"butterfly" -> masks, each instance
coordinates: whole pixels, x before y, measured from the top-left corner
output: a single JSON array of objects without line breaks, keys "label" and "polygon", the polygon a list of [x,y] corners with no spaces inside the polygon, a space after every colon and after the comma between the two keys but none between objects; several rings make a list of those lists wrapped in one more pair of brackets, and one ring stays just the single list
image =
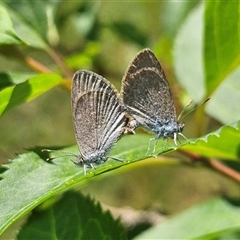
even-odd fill
[{"label": "butterfly", "polygon": [[150,148],[150,141],[156,140],[153,152],[155,152],[157,142],[159,138],[166,138],[164,139],[172,138],[177,146],[177,136],[180,135],[187,140],[187,139],[182,133],[185,124],[178,122],[174,105],[172,94],[167,80],[162,67],[152,51],[149,49],[144,49],[138,53],[130,64],[123,78],[121,93],[124,105],[125,105],[128,113],[135,119],[129,123],[133,129],[139,126],[151,131],[155,133],[155,137],[150,139],[147,153]]},{"label": "butterfly", "polygon": [[[71,97],[72,113],[75,136],[81,155],[76,155],[72,153],[64,152],[68,155],[74,156],[78,159],[74,163],[78,165],[83,165],[83,171],[85,176],[87,167],[94,169],[94,165],[105,162],[109,158],[119,161],[123,161],[121,159],[107,155],[115,143],[126,133],[134,133],[134,131],[128,127],[129,118],[124,105],[119,95],[119,94],[111,83],[101,76],[93,72],[85,70],[80,70],[74,74],[72,84]],[[54,150],[43,149],[46,152],[50,152]],[[55,157],[47,159],[47,160],[51,160]]]}]

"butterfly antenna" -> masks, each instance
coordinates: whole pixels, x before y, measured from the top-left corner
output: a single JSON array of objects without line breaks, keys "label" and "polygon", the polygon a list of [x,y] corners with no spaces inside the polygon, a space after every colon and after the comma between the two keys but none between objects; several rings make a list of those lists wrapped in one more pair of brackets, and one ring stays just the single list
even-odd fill
[{"label": "butterfly antenna", "polygon": [[44,149],[40,150],[43,152],[49,152],[47,153],[56,152],[63,153],[64,155],[54,157],[50,157],[46,159],[46,161],[50,161],[57,158],[65,156],[74,156],[78,158],[78,155],[75,154],[71,152],[58,150]]},{"label": "butterfly antenna", "polygon": [[183,113],[188,106],[192,103],[192,100],[186,105],[180,114],[178,118],[179,121],[181,117],[182,119],[186,117],[186,116],[192,112],[197,108],[204,104],[211,99],[210,97],[208,98],[198,105],[192,109],[188,112],[182,117]]},{"label": "butterfly antenna", "polygon": [[[187,108],[188,107],[192,104],[193,101],[191,100],[183,109],[179,115],[177,121],[179,121],[182,116],[184,112]],[[192,111],[188,112],[187,114],[191,112]],[[185,114],[184,116],[186,116]]]}]

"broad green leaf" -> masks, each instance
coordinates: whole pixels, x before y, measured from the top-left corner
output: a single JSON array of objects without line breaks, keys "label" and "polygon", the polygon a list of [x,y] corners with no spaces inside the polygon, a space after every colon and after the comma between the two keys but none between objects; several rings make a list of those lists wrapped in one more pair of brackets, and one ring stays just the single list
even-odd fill
[{"label": "broad green leaf", "polygon": [[214,93],[211,97],[211,99],[208,103],[206,108],[206,112],[211,116],[221,122],[225,124],[229,124],[239,120],[240,118],[240,68],[237,68],[233,73],[229,75],[226,79],[219,87]]},{"label": "broad green leaf", "polygon": [[[19,34],[24,39],[33,46],[36,47],[44,48],[45,43],[48,42],[56,44],[56,40],[58,43],[58,37],[54,20],[55,9],[59,1],[34,1],[28,0],[24,1],[20,0],[18,2],[14,1],[9,1],[5,3],[11,11],[11,15],[14,21],[14,25],[16,26],[16,30]],[[36,42],[33,42],[35,38]]]},{"label": "broad green leaf", "polygon": [[36,30],[30,25],[24,21],[23,16],[19,13],[10,8],[8,8],[9,13],[11,16],[14,26],[15,29],[18,35],[28,44],[32,47],[43,49],[46,49],[47,47],[46,43],[44,40]]},{"label": "broad green leaf", "polygon": [[203,13],[204,7],[202,3],[198,7],[191,12],[186,20],[183,24],[178,33],[175,40],[173,52],[174,60],[174,67],[176,74],[178,80],[187,92],[191,99],[197,102],[201,101],[205,93],[204,79],[203,66],[202,44],[203,40]]},{"label": "broad green leaf", "polygon": [[[187,92],[191,99],[196,102],[201,101],[205,94],[212,98],[207,104],[207,113],[214,118],[225,124],[230,124],[240,119],[239,115],[240,111],[239,99],[240,73],[239,69],[233,72],[229,72],[229,76],[225,78],[225,81],[221,83],[212,95],[208,95],[204,82],[203,49],[203,27],[204,29],[203,20],[203,6],[202,4],[191,13],[184,23],[177,36],[174,45],[174,67],[178,80]],[[236,114],[232,114],[233,111]]]},{"label": "broad green leaf", "polygon": [[59,84],[61,80],[61,76],[57,74],[40,74],[36,76],[35,76],[24,82],[14,86],[8,87],[4,89],[0,92],[0,116],[7,111],[12,108],[20,104],[30,101]]},{"label": "broad green leaf", "polygon": [[181,148],[185,150],[200,154],[201,156],[212,157],[221,158],[219,159],[238,160],[239,162],[239,154],[240,134],[240,121],[231,125],[222,127],[216,131],[198,139],[194,144],[189,144]]},{"label": "broad green leaf", "polygon": [[10,17],[6,9],[0,4],[0,45],[11,44],[22,44],[24,43],[22,39],[18,36],[13,27],[13,25]]},{"label": "broad green leaf", "polygon": [[24,82],[31,77],[32,77],[36,74],[30,73],[23,73],[11,72],[8,72],[4,73],[0,73],[0,90],[1,90],[7,87],[14,85],[19,84]]},{"label": "broad green leaf", "polygon": [[[82,167],[74,165],[71,160],[76,161],[75,157],[64,156],[56,159],[50,163],[45,161],[47,155],[41,155],[40,151],[23,154],[19,155],[16,159],[12,160],[10,164],[4,165],[7,170],[0,175],[1,179],[0,184],[0,234],[11,224],[19,218],[49,198],[70,188],[71,187],[78,187],[86,182],[86,180],[104,172],[106,172],[137,161],[148,158],[146,155],[147,147],[148,147],[149,135],[141,135],[124,136],[117,144],[109,154],[109,156],[113,156],[124,160],[121,162],[111,159],[107,160],[104,164],[97,165],[95,170],[87,169],[87,175],[84,176]],[[165,142],[161,143],[162,153],[174,149],[170,146],[164,149]],[[71,151],[78,155],[77,146],[63,150]],[[60,156],[64,153],[55,153],[50,156]]]},{"label": "broad green leaf", "polygon": [[[58,156],[62,156],[49,163],[43,160],[49,156],[43,156],[38,151],[20,155],[9,164],[4,166],[7,170],[0,176],[2,179],[0,182],[0,205],[5,207],[0,210],[1,214],[0,221],[0,234],[13,222],[47,199],[71,187],[77,187],[86,182],[87,179],[125,165],[148,158],[146,153],[150,136],[138,134],[131,136],[124,136],[111,151],[109,155],[123,160],[123,162],[116,161],[111,158],[103,164],[97,165],[95,170],[87,169],[87,174],[84,176],[82,167],[75,166],[70,160],[76,161],[75,157],[63,156],[64,153],[54,153],[49,157]],[[184,150],[193,151],[202,155],[222,157],[223,158],[236,159],[238,146],[239,146],[240,132],[239,133],[240,122],[234,125],[222,127],[217,131],[206,136],[200,139],[191,140],[191,144],[180,147]],[[165,147],[166,140],[160,141],[157,147],[158,154],[162,154],[178,148],[171,142]],[[78,154],[77,147],[64,149]],[[7,206],[4,205],[5,202],[9,202]],[[20,197],[24,195],[24,198]]]},{"label": "broad green leaf", "polygon": [[208,93],[211,94],[218,86],[240,63],[240,30],[239,26],[240,18],[240,0],[232,1],[224,1],[218,0],[216,1],[207,1],[205,9],[205,26],[204,33],[205,37],[204,42],[204,56],[205,78]]},{"label": "broad green leaf", "polygon": [[[188,16],[188,13],[201,1],[199,0],[197,1],[164,1],[164,5],[163,3],[161,7],[162,8],[160,17],[163,31],[166,35],[170,36],[174,36],[179,29],[179,27],[182,23],[184,19]],[[175,16],[173,17],[168,17],[170,16]]]},{"label": "broad green leaf", "polygon": [[[215,198],[194,206],[181,213],[175,217],[166,221],[159,225],[155,226],[141,234],[133,239],[197,239],[216,239],[225,233],[240,230],[240,208],[231,204],[225,200],[219,198]],[[216,238],[207,238],[207,236],[212,237]]]},{"label": "broad green leaf", "polygon": [[118,235],[117,239],[126,239],[125,231],[118,221],[113,219],[109,212],[103,212],[100,205],[95,203],[88,197],[86,197],[79,193],[71,192],[66,192],[59,201],[49,208],[44,210],[38,209],[33,212],[25,225],[21,230],[17,238],[20,239],[53,239],[53,235],[57,239],[115,239]]}]

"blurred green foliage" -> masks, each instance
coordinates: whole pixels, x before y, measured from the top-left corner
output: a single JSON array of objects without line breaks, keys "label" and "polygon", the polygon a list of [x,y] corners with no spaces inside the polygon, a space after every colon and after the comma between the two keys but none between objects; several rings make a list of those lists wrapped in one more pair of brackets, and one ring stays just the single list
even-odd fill
[{"label": "blurred green foliage", "polygon": [[[1,1],[0,6],[0,159],[3,164],[1,170],[0,193],[1,212],[0,223],[0,239],[36,237],[36,227],[42,239],[69,238],[76,239],[100,238],[114,239],[114,233],[119,239],[134,238],[140,239],[153,238],[164,239],[171,238],[238,239],[240,230],[239,207],[240,188],[239,165],[240,73],[239,69],[240,57],[238,25],[240,18],[239,12],[240,2],[202,1],[132,1],[128,2],[114,1],[38,1]],[[143,161],[150,136],[146,134],[139,134],[122,138],[112,152],[130,161],[123,163],[108,161],[86,176],[67,158],[62,158],[52,164],[44,162],[45,157],[39,151],[42,147],[75,145],[70,106],[70,90],[72,74],[79,69],[91,70],[107,78],[119,89],[126,68],[137,52],[146,47],[152,49],[162,64],[169,81],[178,113],[191,98],[195,103],[203,101],[207,97],[211,96],[211,101],[186,117],[185,135],[189,138],[194,137],[188,145],[178,147],[179,152],[171,143],[163,150],[165,142],[161,140],[158,146],[160,153],[172,152],[153,159],[147,159]],[[102,203],[116,207],[126,213],[125,205],[137,210],[145,210],[149,215],[153,212],[160,217],[168,220],[146,230],[147,220],[138,229],[138,219],[131,225],[123,227],[107,213],[103,212],[100,206],[87,198],[88,193]],[[58,195],[71,188],[80,189],[84,195],[71,192],[63,196]],[[77,146],[66,148],[77,153]],[[220,168],[215,163],[225,163]],[[33,210],[32,215],[29,219],[27,214]],[[135,211],[127,216],[133,218]],[[18,237],[16,232],[22,229]],[[15,153],[22,154],[15,158]],[[12,158],[11,164],[6,164]]]}]

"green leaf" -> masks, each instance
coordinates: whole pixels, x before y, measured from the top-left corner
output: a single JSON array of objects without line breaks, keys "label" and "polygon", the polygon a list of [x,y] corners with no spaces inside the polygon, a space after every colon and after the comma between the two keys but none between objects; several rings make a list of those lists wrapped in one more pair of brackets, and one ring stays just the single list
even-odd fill
[{"label": "green leaf", "polygon": [[[43,1],[19,0],[18,2],[14,1],[8,1],[5,3],[9,10],[13,19],[16,30],[22,38],[26,40],[31,45],[35,47],[41,48],[45,48],[45,42],[55,43],[59,41],[58,37],[55,24],[54,23],[54,17],[55,9],[57,6],[59,1]],[[26,16],[26,12],[28,13]]]},{"label": "green leaf", "polygon": [[0,116],[10,109],[20,104],[30,101],[59,84],[61,80],[61,76],[57,74],[39,74],[20,84],[3,89],[0,93]]},{"label": "green leaf", "polygon": [[204,79],[203,64],[202,44],[203,40],[203,15],[204,5],[200,4],[197,8],[192,11],[180,29],[175,39],[173,52],[174,58],[174,67],[178,80],[187,92],[191,99],[197,102],[201,101],[205,93]]},{"label": "green leaf", "polygon": [[[3,165],[7,170],[0,175],[1,179],[0,184],[0,234],[12,223],[49,198],[66,190],[72,187],[79,187],[81,183],[85,183],[88,178],[91,178],[97,175],[143,159],[149,158],[146,154],[149,138],[149,135],[141,135],[124,136],[117,144],[109,154],[109,156],[113,156],[124,160],[121,162],[111,159],[102,164],[96,166],[94,170],[87,169],[87,173],[84,177],[82,166],[79,167],[73,164],[71,160],[76,161],[75,157],[64,156],[56,159],[49,163],[44,160],[48,157],[45,153],[44,157],[41,152],[37,150],[37,153],[31,152],[19,155],[16,159],[12,160],[11,164]],[[164,149],[165,141],[163,141],[161,147],[163,152],[169,151],[174,148],[170,146]],[[65,150],[78,154],[77,146]],[[55,154],[50,156],[60,156],[64,153],[53,153]]]},{"label": "green leaf", "polygon": [[[8,165],[3,166],[8,169],[0,176],[2,179],[0,182],[0,206],[5,206],[0,210],[1,214],[0,219],[0,234],[11,224],[19,218],[49,198],[66,190],[71,187],[78,187],[88,179],[100,174],[149,157],[146,153],[150,136],[138,134],[131,136],[124,136],[111,151],[109,155],[123,160],[123,162],[116,161],[111,158],[103,164],[97,165],[95,170],[87,169],[87,173],[84,177],[83,168],[75,165],[70,160],[76,161],[75,157],[63,156],[63,153],[54,152],[50,157],[62,156],[49,163],[43,160],[50,156],[44,155],[38,151],[20,155]],[[194,151],[204,156],[213,156],[231,159],[237,159],[237,152],[239,144],[240,134],[240,121],[234,125],[226,126],[219,129],[219,130],[199,139],[191,140],[191,144],[178,147],[188,151]],[[178,148],[171,142],[165,147],[166,140],[160,140],[157,148],[160,155]],[[78,154],[77,146],[65,150]],[[9,204],[5,205],[6,201]],[[24,198],[20,197],[24,195]]]},{"label": "green leaf", "polygon": [[[173,36],[179,31],[179,27],[182,23],[184,19],[188,16],[188,14],[200,1],[198,0],[196,1],[174,1],[176,2],[169,1],[165,1],[163,5],[162,3],[161,10],[162,14],[160,14],[160,21],[162,25],[161,27],[164,34],[167,34],[169,38],[169,36]],[[170,17],[168,16],[174,16],[174,18]]]},{"label": "green leaf", "polygon": [[1,5],[0,6],[0,45],[11,44],[22,44],[24,43],[22,39],[18,36],[13,27],[13,25],[10,17],[8,13],[5,8]]},{"label": "green leaf", "polygon": [[36,74],[31,73],[27,73],[13,72],[8,72],[6,73],[0,73],[0,80],[1,78],[0,85],[0,90],[1,90],[7,87],[22,83],[26,81],[26,79],[28,79],[34,76]]},{"label": "green leaf", "polygon": [[229,124],[234,122],[240,119],[240,68],[237,68],[233,73],[229,75],[226,79],[218,88],[211,97],[211,99],[208,103],[206,108],[206,112],[211,116],[219,121],[224,124]]},{"label": "green leaf", "polygon": [[205,11],[205,26],[204,33],[205,31],[204,48],[204,61],[206,84],[208,92],[210,95],[218,86],[240,63],[240,50],[239,46],[240,40],[240,30],[239,26],[240,18],[240,14],[239,10],[240,6],[240,1],[224,1],[219,0],[215,1],[207,1]]},{"label": "green leaf", "polygon": [[[225,200],[218,198],[216,198],[194,206],[181,213],[177,216],[162,223],[162,224],[155,226],[141,234],[133,239],[193,239],[197,238],[204,239],[215,239],[225,233],[240,229],[240,208],[231,204]],[[214,238],[207,238],[207,236],[216,237]]]},{"label": "green leaf", "polygon": [[94,239],[116,239],[116,235],[120,239],[126,239],[125,233],[123,228],[118,221],[113,219],[109,212],[103,212],[100,205],[95,203],[88,197],[86,197],[79,193],[71,192],[67,192],[56,204],[45,210],[38,210],[33,212],[27,223],[23,227],[18,236],[18,239]]},{"label": "green leaf", "polygon": [[[197,102],[202,101],[203,97],[210,94],[206,88],[205,84],[206,78],[204,81],[204,65],[203,46],[204,36],[203,29],[204,5],[200,4],[195,10],[191,12],[181,28],[180,29],[175,40],[173,53],[174,55],[174,67],[178,80],[187,92],[191,99]],[[210,95],[211,99],[207,104],[207,113],[214,118],[225,124],[230,124],[240,119],[239,91],[240,87],[240,70],[236,68],[236,71],[229,71],[228,75],[222,83],[218,82],[219,85],[215,92]],[[216,71],[214,65],[212,71]],[[209,40],[213,45],[213,40]],[[211,62],[211,58],[206,60]],[[206,20],[204,24],[208,24]],[[208,51],[213,51],[213,48]],[[227,97],[228,101],[225,101]],[[232,114],[233,111],[236,114]],[[235,30],[234,34],[236,34]],[[226,58],[222,55],[222,57]]]},{"label": "green leaf", "polygon": [[198,139],[194,144],[189,144],[182,147],[183,150],[185,150],[193,152],[202,156],[210,157],[214,157],[223,159],[234,160],[238,160],[239,162],[239,155],[240,133],[240,121],[228,126],[224,126],[219,129],[218,130]]},{"label": "green leaf", "polygon": [[15,10],[8,5],[12,5],[11,4],[10,2],[6,2],[5,5],[11,17],[13,22],[14,28],[17,33],[25,43],[29,44],[32,47],[43,49],[46,49],[47,47],[46,41],[42,37],[39,33],[32,25],[25,21],[24,17],[25,15],[25,13],[21,14],[22,13],[18,11],[20,10]]}]

